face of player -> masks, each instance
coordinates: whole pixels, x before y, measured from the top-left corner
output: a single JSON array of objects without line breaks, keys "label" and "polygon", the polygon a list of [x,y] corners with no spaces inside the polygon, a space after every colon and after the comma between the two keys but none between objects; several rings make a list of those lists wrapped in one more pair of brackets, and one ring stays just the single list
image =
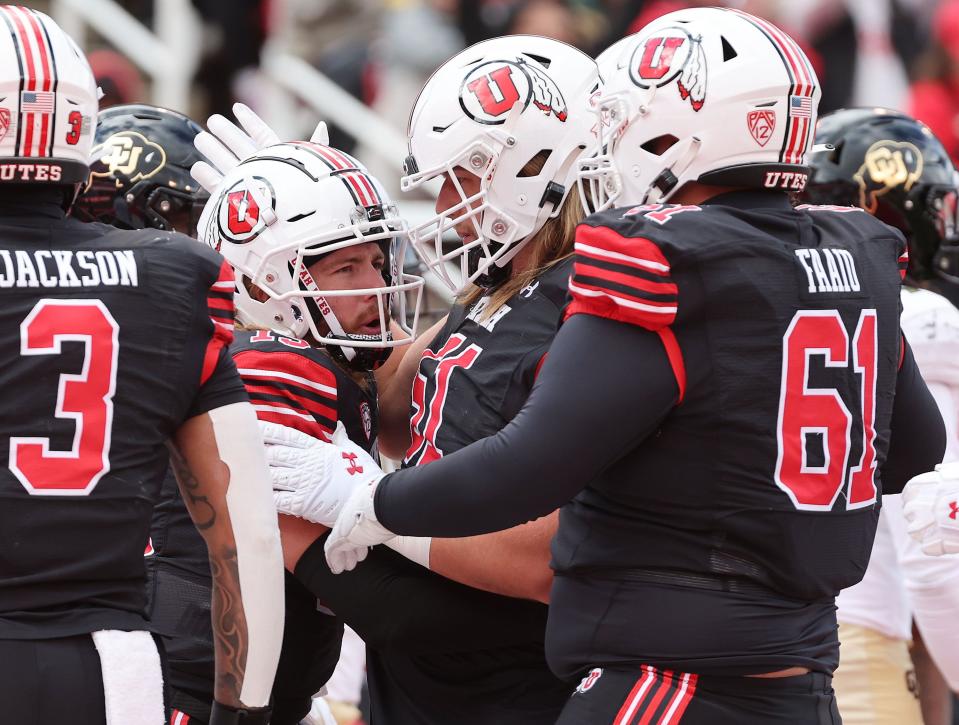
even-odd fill
[{"label": "face of player", "polygon": [[[325,255],[309,266],[309,271],[320,289],[332,290],[381,288],[385,286],[383,271],[386,260],[381,248],[375,241],[344,248]],[[325,298],[345,332],[352,334],[380,335],[381,331],[377,295],[329,296]]]},{"label": "face of player", "polygon": [[[463,200],[452,179],[447,175],[440,190],[435,207],[437,213],[442,213],[457,205],[462,204]],[[455,167],[454,172],[455,176],[467,198],[474,196],[480,191],[481,178],[461,167]],[[455,225],[455,230],[465,245],[478,237],[472,220],[464,220]]]}]

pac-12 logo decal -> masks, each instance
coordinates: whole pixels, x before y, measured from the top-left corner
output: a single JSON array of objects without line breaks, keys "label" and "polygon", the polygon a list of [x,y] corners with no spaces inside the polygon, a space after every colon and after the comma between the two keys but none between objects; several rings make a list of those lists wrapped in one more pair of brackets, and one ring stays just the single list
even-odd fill
[{"label": "pac-12 logo decal", "polygon": [[747,114],[747,128],[754,139],[760,146],[764,147],[768,142],[774,132],[776,119],[774,110],[769,109],[750,110]]},{"label": "pac-12 logo decal", "polygon": [[580,682],[575,691],[578,693],[584,693],[591,689],[602,675],[603,671],[602,668],[593,668]]},{"label": "pac-12 logo decal", "polygon": [[689,101],[694,111],[700,111],[705,101],[707,74],[705,57],[700,38],[694,38],[682,27],[668,27],[656,31],[638,42],[631,57],[629,69],[631,80],[641,88],[661,87],[676,81],[681,98]]},{"label": "pac-12 logo decal", "polygon": [[235,243],[245,243],[251,241],[259,235],[266,226],[260,207],[261,202],[267,201],[275,208],[275,195],[267,180],[261,177],[254,177],[254,181],[257,185],[257,196],[250,192],[245,180],[240,180],[225,192],[220,202],[218,211],[219,231],[223,238]]},{"label": "pac-12 logo decal", "polygon": [[140,180],[150,178],[164,168],[166,161],[166,155],[163,147],[135,131],[122,131],[112,135],[93,148],[91,154],[94,161],[91,168],[91,177],[115,177],[118,189],[124,183],[135,183]]},{"label": "pac-12 logo decal", "polygon": [[920,177],[923,169],[923,156],[915,145],[907,142],[877,141],[866,151],[863,164],[853,177],[860,185],[860,206],[874,214],[878,205],[878,197],[900,186],[908,192]]},{"label": "pac-12 logo decal", "polygon": [[0,108],[0,140],[2,140],[6,135],[10,127],[11,115],[10,110],[6,108]]},{"label": "pac-12 logo decal", "polygon": [[521,60],[522,59],[489,61],[481,64],[470,70],[463,82],[460,92],[460,105],[467,116],[480,123],[494,125],[503,123],[511,109],[519,102],[525,110],[531,104],[546,115],[554,117],[561,122],[565,122],[568,116],[566,103],[556,83],[541,70]]}]

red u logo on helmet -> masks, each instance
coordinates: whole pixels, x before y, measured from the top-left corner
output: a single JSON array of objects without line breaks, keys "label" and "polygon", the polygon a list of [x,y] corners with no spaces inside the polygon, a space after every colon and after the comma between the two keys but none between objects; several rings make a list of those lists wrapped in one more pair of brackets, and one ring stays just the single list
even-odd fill
[{"label": "red u logo on helmet", "polygon": [[495,117],[508,112],[520,99],[520,94],[512,78],[512,67],[505,65],[489,73],[481,76],[470,82],[467,87],[475,96],[484,112]]},{"label": "red u logo on helmet", "polygon": [[687,39],[683,37],[653,37],[646,42],[637,74],[643,79],[656,80],[663,78],[670,70],[675,53]]}]

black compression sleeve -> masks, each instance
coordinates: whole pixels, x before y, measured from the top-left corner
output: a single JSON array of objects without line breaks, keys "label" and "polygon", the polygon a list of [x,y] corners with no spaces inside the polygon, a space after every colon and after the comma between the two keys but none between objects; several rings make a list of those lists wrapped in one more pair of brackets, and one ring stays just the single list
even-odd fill
[{"label": "black compression sleeve", "polygon": [[530,642],[532,638],[545,636],[545,605],[524,600],[505,598],[459,584],[431,572],[383,546],[373,547],[364,563],[353,570],[335,576],[329,569],[323,549],[328,533],[314,542],[297,563],[294,574],[299,581],[355,631],[372,648],[382,650],[393,648],[410,655],[484,650]]},{"label": "black compression sleeve", "polygon": [[[589,315],[575,315],[559,330],[527,403],[517,416],[500,432],[426,465],[395,472],[381,480],[376,495],[376,515],[386,528],[401,534],[452,537],[474,535],[505,529],[549,513],[570,500],[596,476],[650,434],[677,402],[678,386],[659,335],[641,328]],[[627,420],[620,417],[622,411],[630,411]]]},{"label": "black compression sleeve", "polygon": [[909,346],[906,342],[903,360],[899,371],[890,426],[891,434],[887,457],[881,469],[882,494],[900,493],[907,482],[914,476],[933,469],[942,459],[946,446],[946,433],[942,417],[933,397],[921,376]]}]

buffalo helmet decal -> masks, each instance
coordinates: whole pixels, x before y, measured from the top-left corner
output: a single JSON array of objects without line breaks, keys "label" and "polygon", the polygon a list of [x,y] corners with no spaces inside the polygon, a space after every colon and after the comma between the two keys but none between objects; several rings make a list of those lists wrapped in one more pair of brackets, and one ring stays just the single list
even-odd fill
[{"label": "buffalo helmet decal", "polygon": [[882,140],[875,143],[868,149],[864,157],[864,162],[854,176],[860,187],[860,205],[872,214],[876,211],[878,204],[878,197],[900,186],[908,192],[920,177],[923,169],[923,157],[918,148],[911,143]]}]

